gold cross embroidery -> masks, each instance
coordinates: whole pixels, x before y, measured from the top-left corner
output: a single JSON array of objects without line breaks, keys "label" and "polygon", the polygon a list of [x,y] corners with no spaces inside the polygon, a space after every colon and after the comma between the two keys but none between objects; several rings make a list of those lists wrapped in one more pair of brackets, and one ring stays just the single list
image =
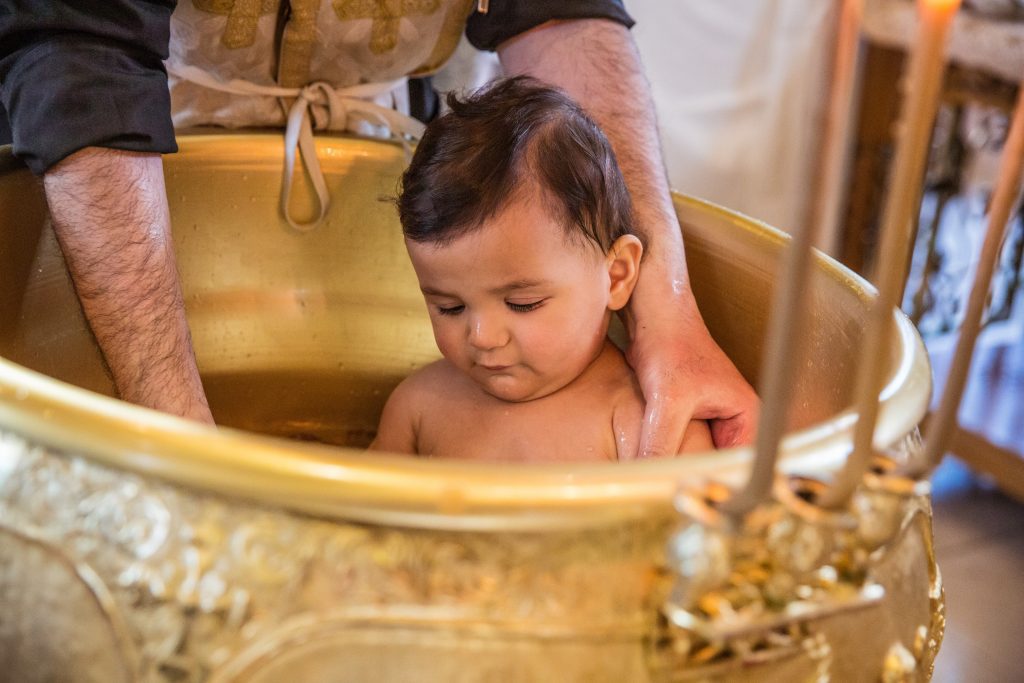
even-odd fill
[{"label": "gold cross embroidery", "polygon": [[396,47],[398,40],[399,22],[404,17],[414,15],[428,15],[438,11],[441,0],[331,0],[339,20],[373,19],[369,48],[373,54],[383,54],[392,50]]},{"label": "gold cross embroidery", "polygon": [[255,40],[258,21],[261,15],[277,12],[278,0],[193,0],[193,4],[196,9],[210,13],[228,16],[227,23],[221,41],[224,46],[230,49],[248,47],[254,44]]}]

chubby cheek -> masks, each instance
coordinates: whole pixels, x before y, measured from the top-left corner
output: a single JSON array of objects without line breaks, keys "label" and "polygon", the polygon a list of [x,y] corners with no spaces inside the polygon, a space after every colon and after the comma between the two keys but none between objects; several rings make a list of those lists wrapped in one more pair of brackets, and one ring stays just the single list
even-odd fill
[{"label": "chubby cheek", "polygon": [[461,342],[462,335],[459,329],[451,321],[439,320],[435,316],[432,320],[433,332],[437,346],[443,356],[459,368],[465,365],[464,358],[465,354],[464,346]]},{"label": "chubby cheek", "polygon": [[535,366],[535,370],[550,371],[552,364],[557,363],[564,354],[567,341],[564,337],[564,328],[559,324],[521,324],[516,331],[516,342],[522,356],[522,360],[530,365]]},{"label": "chubby cheek", "polygon": [[601,315],[595,316],[593,311],[577,308],[572,310],[551,311],[547,321],[536,320],[537,324],[520,329],[518,333],[521,348],[530,348],[532,359],[538,370],[554,373],[580,371],[579,365],[588,363],[594,353],[595,345],[600,349],[604,336],[601,332]]}]

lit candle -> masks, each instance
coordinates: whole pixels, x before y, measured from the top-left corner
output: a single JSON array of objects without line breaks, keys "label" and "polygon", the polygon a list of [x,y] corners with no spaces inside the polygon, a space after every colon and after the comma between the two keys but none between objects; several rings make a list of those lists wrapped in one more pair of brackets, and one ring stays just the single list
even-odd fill
[{"label": "lit candle", "polygon": [[[918,0],[919,27],[910,55],[903,82],[904,91],[904,113],[900,124],[899,141],[890,183],[888,204],[896,204],[900,210],[893,216],[883,216],[891,221],[899,220],[901,225],[911,223],[912,212],[918,211],[925,165],[927,160],[933,124],[937,111],[943,78],[945,46],[949,28],[961,0]],[[904,264],[900,263],[898,271],[903,279]],[[890,213],[890,207],[886,205],[886,213]]]},{"label": "lit candle", "polygon": [[862,345],[854,398],[859,417],[855,429],[853,451],[840,475],[824,497],[823,504],[836,506],[844,504],[860,482],[871,460],[879,397],[883,385],[886,354],[893,331],[893,312],[902,296],[912,235],[913,215],[919,208],[925,168],[933,124],[938,107],[945,61],[944,52],[949,28],[961,0],[917,0],[919,24],[903,80],[904,96],[896,151],[882,215],[881,231],[873,278],[878,289],[878,296],[871,309]]}]

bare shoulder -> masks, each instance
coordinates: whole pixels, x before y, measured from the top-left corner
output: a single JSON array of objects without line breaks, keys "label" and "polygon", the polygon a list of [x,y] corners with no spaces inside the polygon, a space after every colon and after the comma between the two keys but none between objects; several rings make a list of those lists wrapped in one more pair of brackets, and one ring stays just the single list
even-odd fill
[{"label": "bare shoulder", "polygon": [[459,371],[449,362],[442,358],[417,369],[402,382],[399,387],[406,386],[408,390],[423,390],[430,387],[435,387],[439,384],[453,382],[459,375]]},{"label": "bare shoulder", "polygon": [[416,370],[402,381],[392,393],[389,402],[393,401],[400,405],[414,407],[418,405],[429,404],[437,400],[440,396],[449,395],[459,387],[462,377],[458,370],[444,359],[440,359]]},{"label": "bare shoulder", "polygon": [[[614,370],[615,386],[612,423],[616,439],[616,448],[619,459],[634,459],[639,450],[645,406],[645,402],[638,380],[621,352],[615,349],[616,356],[610,366]],[[707,421],[693,419],[686,428],[680,448],[680,452],[695,452],[713,450],[714,444]]]},{"label": "bare shoulder", "polygon": [[616,404],[638,407],[642,410],[644,401],[642,391],[635,374],[629,365],[622,351],[610,343],[604,353],[606,360],[605,367],[606,381],[615,399]]},{"label": "bare shoulder", "polygon": [[619,460],[628,460],[635,459],[639,449],[644,411],[644,402],[642,392],[636,377],[621,351],[613,347],[608,363],[612,413],[612,428],[615,441],[615,451]]},{"label": "bare shoulder", "polygon": [[453,369],[442,359],[417,370],[403,380],[393,391],[388,398],[383,409],[376,437],[369,449],[403,453],[418,453],[418,436],[426,407],[430,405],[431,396],[435,393],[439,384],[449,381],[448,373]]}]

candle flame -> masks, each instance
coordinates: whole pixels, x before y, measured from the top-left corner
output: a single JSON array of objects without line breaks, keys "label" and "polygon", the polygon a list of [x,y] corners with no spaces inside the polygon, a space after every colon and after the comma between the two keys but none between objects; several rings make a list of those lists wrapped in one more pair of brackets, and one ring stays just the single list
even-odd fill
[{"label": "candle flame", "polygon": [[953,14],[959,9],[962,0],[919,0],[919,9],[924,12],[939,14]]}]

